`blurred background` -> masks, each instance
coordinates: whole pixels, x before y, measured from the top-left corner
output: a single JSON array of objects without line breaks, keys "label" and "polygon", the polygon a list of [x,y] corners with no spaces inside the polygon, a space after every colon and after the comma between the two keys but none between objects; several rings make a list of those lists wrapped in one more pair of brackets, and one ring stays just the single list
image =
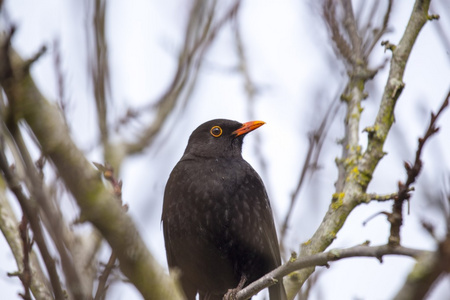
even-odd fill
[{"label": "blurred background", "polygon": [[[344,135],[345,105],[339,100],[348,80],[345,64],[336,56],[324,16],[324,1],[262,0],[224,1],[154,1],[4,0],[1,8],[0,21],[2,31],[13,25],[17,27],[12,43],[22,57],[32,57],[44,44],[48,51],[31,67],[33,78],[46,98],[58,104],[64,112],[74,140],[91,161],[104,162],[105,156],[95,98],[101,95],[105,99],[110,140],[118,143],[140,140],[144,129],[152,126],[157,129],[144,145],[124,160],[117,176],[123,180],[123,201],[129,205],[129,213],[136,223],[151,252],[167,268],[160,220],[164,188],[170,172],[183,153],[190,133],[200,124],[213,118],[225,118],[239,121],[264,120],[267,124],[246,137],[243,156],[261,174],[269,193],[278,230],[282,226],[294,194],[295,200],[284,239],[282,256],[284,260],[314,233],[329,205],[338,173],[335,161],[343,152],[338,142]],[[403,162],[414,160],[418,137],[423,135],[428,125],[431,111],[437,111],[448,91],[450,84],[450,13],[447,0],[433,0],[429,13],[440,14],[440,20],[428,22],[418,37],[407,65],[404,78],[405,86],[396,107],[394,124],[385,145],[386,155],[377,167],[368,192],[390,195],[398,190],[398,181],[406,179]],[[450,117],[447,111],[439,120],[440,132],[426,144],[423,156],[424,165],[410,202],[410,213],[405,217],[402,229],[402,245],[410,247],[433,250],[437,242],[422,228],[421,221],[432,223],[439,238],[446,233],[446,217],[449,213],[447,198],[450,194]],[[389,299],[398,291],[415,262],[410,258],[389,256],[380,263],[377,259],[357,258],[332,263],[329,269],[319,267],[311,279],[310,299]],[[389,224],[383,215],[376,216],[363,227],[363,222],[376,213],[390,210],[392,202],[372,203],[355,208],[331,247],[350,247],[368,241],[373,245],[385,244],[389,235]],[[368,96],[364,103],[360,130],[373,124],[386,82],[391,54],[378,42],[369,58],[369,67],[380,70],[365,88]],[[5,239],[0,238],[0,288],[3,299],[18,299],[22,286],[18,279],[8,277],[5,273],[15,271],[17,267]],[[397,44],[403,34],[413,6],[410,1],[394,1],[387,30],[381,39]],[[388,1],[353,1],[355,15],[363,30],[366,23],[374,28],[382,24]],[[121,282],[117,274],[106,299],[140,299],[140,294],[129,284]],[[311,136],[320,132],[323,143],[309,164],[300,189],[296,192],[309,149]],[[450,293],[450,278],[446,275],[434,288],[430,299],[446,299]],[[60,204],[69,221],[79,212],[75,204],[62,196]],[[360,144],[365,150],[367,135],[361,132]],[[104,261],[108,259],[108,246],[103,246]],[[187,49],[196,50],[192,56],[186,58]],[[95,18],[99,10],[105,15]],[[261,292],[256,299],[267,297]],[[325,130],[317,131],[325,123]]]}]

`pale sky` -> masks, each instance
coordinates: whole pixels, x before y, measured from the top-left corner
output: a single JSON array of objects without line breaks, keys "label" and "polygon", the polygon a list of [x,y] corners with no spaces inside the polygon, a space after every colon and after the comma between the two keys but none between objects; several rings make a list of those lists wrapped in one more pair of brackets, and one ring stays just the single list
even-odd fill
[{"label": "pale sky", "polygon": [[[262,176],[270,195],[278,228],[289,206],[290,196],[296,185],[308,146],[307,135],[323,116],[324,110],[317,112],[316,107],[326,109],[342,91],[346,82],[344,65],[333,57],[332,47],[318,5],[313,1],[292,1],[245,0],[242,4],[239,18],[250,74],[259,91],[250,115],[242,76],[236,70],[237,58],[231,25],[226,26],[208,52],[196,86],[185,108],[177,107],[157,139],[157,146],[125,161],[120,177],[123,181],[123,199],[130,207],[131,214],[153,255],[166,267],[165,253],[160,220],[163,190],[169,173],[182,154],[191,131],[204,121],[221,117],[245,122],[251,117],[265,121],[266,125],[246,137],[243,155]],[[91,25],[85,5],[90,1],[24,0],[6,0],[1,18],[3,27],[6,18],[18,27],[12,44],[25,58],[31,56],[44,44],[50,49],[33,67],[32,73],[39,87],[50,101],[54,101],[58,96],[54,64],[54,41],[59,41],[69,110],[68,115],[74,138],[92,161],[102,159],[99,149],[92,149],[98,139],[92,90],[87,75],[85,30]],[[185,1],[127,1],[113,0],[108,2],[107,21],[107,34],[111,72],[111,99],[114,103],[113,116],[119,118],[128,106],[137,107],[153,101],[165,91],[175,70],[178,52],[181,46],[190,5]],[[397,191],[397,181],[406,179],[402,161],[413,161],[418,136],[422,136],[429,121],[429,112],[437,110],[450,86],[450,54],[437,32],[437,21],[426,23],[417,41],[407,66],[404,81],[406,85],[396,107],[396,121],[385,145],[386,156],[377,168],[368,192],[391,193]],[[415,261],[409,258],[386,257],[382,265],[375,259],[352,259],[331,263],[331,268],[323,270],[310,299],[388,299],[395,295]],[[449,186],[450,157],[447,150],[450,133],[450,112],[446,112],[439,122],[442,130],[424,147],[424,168],[411,201],[411,215],[405,215],[402,237],[405,246],[432,249],[435,243],[421,227],[420,219],[435,222],[438,232],[443,234],[443,218],[427,201],[427,192]],[[321,169],[307,181],[294,210],[287,242],[290,250],[298,252],[300,244],[311,236],[321,221],[331,199],[337,175],[335,158],[341,156],[341,147],[335,142],[343,136],[343,106],[326,139],[320,162]],[[330,247],[350,247],[370,240],[373,246],[386,243],[390,226],[384,217],[378,216],[363,227],[362,222],[377,212],[390,210],[391,203],[372,203],[356,208]],[[0,238],[0,289],[5,299],[18,299],[17,293],[23,291],[19,280],[8,278],[5,273],[15,271],[15,263],[4,238]],[[361,130],[373,123],[387,76],[388,64],[368,86],[369,98],[363,102],[364,111],[361,122]],[[396,44],[402,35],[412,8],[412,1],[399,1],[394,7],[390,25],[391,31],[382,38]],[[111,288],[108,299],[140,299],[140,295],[130,285],[118,284]],[[375,67],[392,56],[377,45],[369,65]],[[438,286],[430,299],[442,299],[443,292],[450,291],[450,280],[448,275]],[[438,13],[447,4],[445,0],[433,1],[431,13]],[[443,14],[440,21],[442,28],[450,28],[449,13]],[[152,121],[153,114],[149,113],[142,123],[135,124],[135,129]],[[366,135],[361,132],[361,147],[366,147]],[[265,173],[258,156],[263,156],[267,168]],[[120,132],[116,139],[132,138]],[[225,1],[220,3],[225,7],[232,1]],[[257,134],[262,143],[257,144]]]}]

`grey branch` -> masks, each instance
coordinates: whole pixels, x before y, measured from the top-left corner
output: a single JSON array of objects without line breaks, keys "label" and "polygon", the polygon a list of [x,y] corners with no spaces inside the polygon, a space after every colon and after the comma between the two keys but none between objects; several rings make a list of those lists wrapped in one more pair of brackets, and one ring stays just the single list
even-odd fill
[{"label": "grey branch", "polygon": [[285,276],[295,271],[316,266],[327,266],[329,262],[335,261],[347,258],[358,257],[370,257],[377,258],[381,262],[384,255],[394,255],[407,256],[416,258],[431,254],[431,252],[423,250],[409,248],[400,246],[392,247],[388,245],[373,246],[360,245],[345,249],[335,249],[325,252],[297,258],[292,258],[286,263],[255,281],[237,293],[237,299],[242,300],[247,299],[265,288],[274,284]]}]

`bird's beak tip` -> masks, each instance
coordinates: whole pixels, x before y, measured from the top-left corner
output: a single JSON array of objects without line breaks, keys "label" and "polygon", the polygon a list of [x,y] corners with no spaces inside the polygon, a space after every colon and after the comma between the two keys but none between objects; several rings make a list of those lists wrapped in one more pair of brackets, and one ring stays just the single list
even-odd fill
[{"label": "bird's beak tip", "polygon": [[265,124],[265,122],[263,121],[251,121],[249,122],[243,123],[242,126],[233,132],[236,136],[238,136],[246,134],[256,129]]}]

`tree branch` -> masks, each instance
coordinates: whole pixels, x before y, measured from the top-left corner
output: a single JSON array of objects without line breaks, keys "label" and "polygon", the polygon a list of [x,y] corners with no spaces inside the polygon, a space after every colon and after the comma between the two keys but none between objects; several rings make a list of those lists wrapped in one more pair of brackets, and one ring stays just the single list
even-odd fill
[{"label": "tree branch", "polygon": [[21,222],[19,226],[19,230],[22,241],[23,249],[23,266],[24,266],[23,270],[19,276],[20,279],[24,288],[24,293],[20,296],[25,300],[31,300],[31,296],[30,289],[32,278],[33,277],[30,266],[30,255],[32,248],[33,243],[30,239],[28,232],[28,220],[24,215]]},{"label": "tree branch", "polygon": [[64,299],[64,294],[61,287],[58,273],[57,273],[55,261],[51,256],[44,239],[39,219],[33,208],[36,205],[30,202],[33,202],[25,196],[22,190],[22,188],[18,180],[11,171],[7,162],[3,149],[0,152],[0,168],[7,183],[9,188],[15,195],[24,213],[27,217],[34,233],[34,238],[39,248],[40,252],[49,274],[50,280],[52,286],[55,299],[62,300]]},{"label": "tree branch", "polygon": [[411,187],[410,186],[414,183],[422,168],[422,164],[421,155],[425,144],[431,136],[438,132],[439,128],[436,125],[437,120],[446,107],[448,106],[450,98],[450,90],[437,113],[438,114],[431,113],[430,123],[423,137],[418,139],[418,146],[413,166],[406,162],[405,163],[405,168],[407,172],[407,178],[405,183],[399,182],[399,188],[398,195],[395,199],[393,204],[392,213],[388,215],[388,219],[391,224],[391,227],[389,239],[389,243],[396,245],[400,244],[400,229],[403,223],[403,204],[405,201],[409,201],[410,196],[409,191]]},{"label": "tree branch", "polygon": [[[24,268],[23,263],[23,254],[19,231],[19,224],[9,203],[5,193],[6,191],[2,181],[0,195],[0,228],[11,250],[16,262],[18,269],[18,273],[21,273]],[[38,300],[47,300],[54,299],[48,282],[41,268],[41,266],[34,251],[31,250],[29,259],[30,267],[32,275],[31,280],[31,290],[34,296]],[[0,177],[0,180],[3,181],[3,177]]]},{"label": "tree branch", "polygon": [[389,22],[389,19],[391,15],[393,0],[389,0],[388,2],[388,6],[385,13],[381,27],[376,29],[372,30],[373,34],[373,36],[371,40],[366,41],[366,42],[363,47],[365,53],[367,54],[371,53],[375,46],[379,41],[384,34],[386,33]]},{"label": "tree branch", "polygon": [[[114,268],[116,263],[117,257],[113,251],[112,251],[109,259],[103,270],[102,274],[98,278],[97,292],[95,294],[94,300],[105,299],[106,293],[108,288],[107,283],[109,276]],[[114,171],[112,167],[108,165],[102,165],[97,163],[93,163],[102,173],[105,179],[110,182],[113,188],[114,194],[121,206],[123,204],[122,199],[122,181],[116,179],[114,175]],[[129,206],[123,205],[124,210],[127,211]]]},{"label": "tree branch", "polygon": [[122,208],[104,186],[98,173],[87,160],[71,139],[67,128],[57,108],[46,100],[39,92],[29,74],[24,68],[24,63],[17,54],[13,54],[12,51],[0,53],[2,65],[12,63],[8,66],[12,71],[4,76],[0,76],[0,82],[10,103],[15,107],[16,117],[23,117],[39,142],[43,153],[53,164],[80,207],[82,218],[92,223],[103,235],[117,255],[122,272],[126,275],[146,299],[182,299],[181,292],[174,282],[157,263],[146,247],[130,217],[126,215]]},{"label": "tree branch", "polygon": [[[399,193],[397,191],[396,193],[381,195],[373,193],[367,194],[366,193],[367,198],[361,200],[365,202],[366,203],[368,203],[372,201],[377,201],[382,202],[396,199],[398,197]],[[411,187],[409,189],[408,187],[408,192],[413,191],[415,190],[413,189],[415,188]]]},{"label": "tree branch", "polygon": [[[87,273],[82,267],[82,263],[75,265],[69,254],[69,249],[74,250],[79,248],[70,243],[64,244],[65,241],[72,240],[73,236],[68,234],[69,230],[67,230],[60,211],[53,205],[50,194],[46,188],[41,177],[40,177],[17,124],[18,123],[12,122],[8,122],[8,128],[21,159],[16,164],[22,164],[27,176],[24,182],[32,198],[40,209],[38,209],[34,212],[39,223],[43,219],[47,221],[47,230],[52,238],[54,244],[58,250],[67,285],[68,293],[75,299],[84,299],[89,297],[92,283]],[[33,231],[37,228],[32,226],[35,224],[32,219],[31,223]],[[13,120],[16,118],[12,117],[9,119]],[[36,210],[31,207],[31,211]],[[12,110],[11,114],[15,114]]]},{"label": "tree branch", "polygon": [[431,253],[427,253],[419,257],[413,269],[408,276],[404,284],[393,299],[396,300],[418,300],[425,299],[430,289],[441,274],[445,272],[450,273],[450,231],[447,235],[446,239],[439,243],[437,251]]},{"label": "tree branch", "polygon": [[287,262],[249,285],[237,293],[237,299],[242,300],[247,299],[256,294],[263,289],[275,284],[277,280],[281,280],[285,275],[295,276],[293,272],[303,269],[318,266],[328,266],[329,262],[335,261],[347,258],[362,257],[372,257],[376,258],[381,262],[384,255],[398,255],[416,258],[426,254],[430,254],[431,252],[423,250],[409,248],[401,246],[397,246],[393,247],[388,245],[373,246],[360,245],[345,249],[333,249],[329,251],[312,255],[299,257],[293,257]]},{"label": "tree branch", "polygon": [[[394,51],[388,81],[381,102],[377,118],[373,127],[368,130],[369,138],[366,151],[362,154],[358,139],[359,125],[361,110],[360,102],[364,97],[363,91],[365,79],[370,78],[376,74],[367,71],[363,66],[359,66],[351,76],[356,81],[348,86],[349,97],[343,96],[348,102],[348,109],[346,121],[346,140],[343,146],[343,157],[340,161],[341,166],[339,176],[343,178],[341,182],[342,186],[337,185],[336,190],[337,197],[333,197],[332,202],[321,223],[311,239],[304,243],[301,248],[301,257],[324,251],[333,241],[350,213],[365,197],[366,190],[376,166],[384,155],[383,148],[385,140],[393,122],[394,107],[404,85],[402,79],[409,55],[418,35],[428,18],[429,1],[417,0],[406,29],[398,47]],[[314,267],[296,272],[284,280],[289,299],[294,297],[308,277],[313,273]]]},{"label": "tree branch", "polygon": [[409,56],[420,31],[428,19],[428,13],[429,5],[431,0],[416,0],[413,10],[404,34],[397,47],[392,48],[392,57],[389,74],[381,101],[380,108],[373,126],[368,131],[369,137],[367,149],[361,160],[360,167],[360,172],[364,174],[372,174],[379,161],[385,154],[383,151],[383,145],[394,120],[394,110],[396,102],[399,97],[404,86],[403,77]]},{"label": "tree branch", "polygon": [[[98,124],[100,132],[100,138],[104,153],[105,159],[109,156],[108,152],[112,148],[109,144],[109,134],[107,118],[108,107],[107,98],[110,92],[109,71],[109,65],[105,30],[106,18],[106,8],[107,2],[103,0],[96,0],[93,17],[89,22],[92,22],[94,26],[86,26],[87,30],[88,42],[89,46],[89,29],[93,29],[93,49],[88,49],[88,53],[94,52],[94,55],[89,55],[92,84],[94,89],[94,97],[97,110]],[[113,166],[117,168],[119,166]]]}]

